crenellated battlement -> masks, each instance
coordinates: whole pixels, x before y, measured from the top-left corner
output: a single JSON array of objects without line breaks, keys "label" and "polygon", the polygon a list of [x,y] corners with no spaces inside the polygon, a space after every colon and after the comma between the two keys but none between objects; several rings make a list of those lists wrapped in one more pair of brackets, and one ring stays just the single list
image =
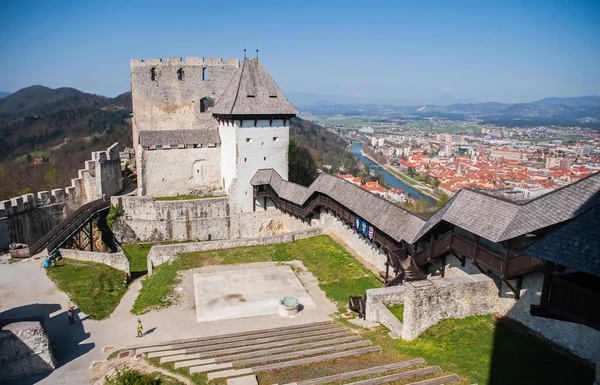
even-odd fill
[{"label": "crenellated battlement", "polygon": [[182,57],[171,57],[163,59],[161,58],[149,58],[145,60],[141,59],[131,59],[130,62],[131,68],[138,67],[145,67],[168,66],[176,65],[191,66],[214,67],[222,66],[229,67],[239,68],[239,58],[228,58],[224,60],[221,58],[209,58],[205,60],[205,58],[200,56],[201,57],[186,57],[184,61]]},{"label": "crenellated battlement", "polygon": [[97,180],[97,172],[104,164],[119,170],[120,162],[118,147],[118,143],[115,143],[104,151],[97,151],[91,153],[92,160],[86,161],[83,169],[78,170],[78,178],[71,179],[71,185],[63,189],[60,188],[49,191],[41,191],[36,194],[30,193],[7,200],[0,201],[0,218],[22,213],[35,208],[44,207],[56,204],[68,205],[70,210],[74,210],[83,204],[98,198],[103,190],[103,182]]}]

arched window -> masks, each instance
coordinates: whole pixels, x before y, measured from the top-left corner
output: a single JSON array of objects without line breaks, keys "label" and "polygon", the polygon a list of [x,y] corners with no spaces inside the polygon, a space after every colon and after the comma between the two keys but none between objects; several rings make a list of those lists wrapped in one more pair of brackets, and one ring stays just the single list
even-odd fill
[{"label": "arched window", "polygon": [[150,72],[150,76],[152,81],[155,81],[156,79],[156,68],[152,68]]},{"label": "arched window", "polygon": [[183,68],[179,68],[177,71],[177,76],[178,80],[182,81],[183,79],[184,81],[184,72]]},{"label": "arched window", "polygon": [[209,80],[209,77],[208,68],[204,67],[206,68],[203,68],[202,75],[202,80]]},{"label": "arched window", "polygon": [[212,98],[208,97],[205,97],[200,100],[200,112],[203,113],[208,111],[208,109],[213,107],[214,105],[214,101]]}]

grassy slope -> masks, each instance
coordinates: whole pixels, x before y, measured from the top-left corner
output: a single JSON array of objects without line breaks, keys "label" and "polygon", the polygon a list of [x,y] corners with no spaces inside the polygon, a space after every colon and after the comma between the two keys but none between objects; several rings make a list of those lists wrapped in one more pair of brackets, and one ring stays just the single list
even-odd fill
[{"label": "grassy slope", "polygon": [[[483,384],[590,384],[593,380],[593,369],[579,360],[556,351],[546,342],[532,335],[527,329],[512,322],[495,320],[491,314],[455,320],[445,320],[433,326],[415,341],[390,340],[385,327],[370,331],[354,327],[345,320],[340,321],[377,345],[382,346],[384,352],[346,359],[332,367],[331,362],[310,365],[311,373],[331,374],[326,371],[337,371],[343,363],[351,371],[354,365],[362,367],[373,366],[410,358],[423,357],[429,365],[440,365],[446,374],[456,373],[463,378],[462,384],[478,383]],[[331,299],[337,303],[341,311],[346,305],[349,294],[361,294],[368,288],[377,287],[381,285],[371,274],[340,246],[326,235],[286,244],[281,244],[186,254],[168,264],[158,266],[155,275],[143,282],[143,288],[134,306],[134,311],[145,312],[151,308],[168,305],[172,287],[176,284],[177,271],[213,264],[229,264],[265,261],[279,261],[300,260],[318,279],[321,287]],[[280,383],[306,377],[306,367],[301,366],[285,370],[260,373],[258,378],[265,383]],[[206,383],[206,376],[190,376],[188,371],[152,362],[157,365],[190,378],[196,383]],[[402,312],[402,306],[389,307],[395,315]]]},{"label": "grassy slope", "polygon": [[89,315],[93,315],[95,319],[103,319],[109,317],[119,303],[127,289],[123,284],[125,276],[124,272],[102,264],[84,261],[78,261],[70,259],[63,259],[58,261],[56,266],[47,269],[47,274],[62,291],[66,292],[74,303],[79,307],[81,311]]},{"label": "grassy slope", "polygon": [[172,288],[178,283],[177,276],[178,271],[201,267],[205,265],[232,264],[271,261],[285,261],[300,260],[319,280],[321,287],[326,293],[328,297],[337,302],[342,310],[350,294],[357,295],[362,295],[367,288],[380,287],[381,283],[377,280],[357,261],[340,246],[327,236],[320,236],[291,243],[211,251],[207,252],[183,254],[171,262],[158,267],[152,277],[142,282],[142,288],[132,310],[133,314],[142,314],[152,309],[171,305]]}]

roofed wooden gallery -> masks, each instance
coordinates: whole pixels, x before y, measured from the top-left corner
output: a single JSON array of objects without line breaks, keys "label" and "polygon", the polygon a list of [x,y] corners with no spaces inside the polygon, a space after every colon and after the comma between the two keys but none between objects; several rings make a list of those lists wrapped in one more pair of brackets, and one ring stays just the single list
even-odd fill
[{"label": "roofed wooden gallery", "polygon": [[427,220],[339,178],[323,173],[307,188],[284,180],[273,170],[258,170],[251,181],[256,200],[270,200],[281,210],[303,220],[308,220],[324,211],[329,212],[374,244],[387,255],[386,270],[380,274],[387,286],[425,277],[419,270],[431,266],[443,277],[446,256],[453,255],[464,265],[467,259],[479,270],[498,279],[519,298],[523,275],[542,270],[545,275],[541,304],[532,306],[532,315],[580,323],[600,331],[600,172],[579,181],[525,203],[517,203],[471,190],[461,190],[433,216]]}]

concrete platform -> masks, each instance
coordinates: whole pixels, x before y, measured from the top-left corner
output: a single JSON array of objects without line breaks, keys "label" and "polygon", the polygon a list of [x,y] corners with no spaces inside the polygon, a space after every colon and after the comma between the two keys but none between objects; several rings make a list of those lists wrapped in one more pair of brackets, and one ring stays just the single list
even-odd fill
[{"label": "concrete platform", "polygon": [[197,322],[203,322],[277,314],[279,300],[284,297],[294,297],[298,299],[303,309],[317,309],[313,301],[289,266],[278,266],[259,269],[233,270],[199,274],[194,274],[194,285]]}]

